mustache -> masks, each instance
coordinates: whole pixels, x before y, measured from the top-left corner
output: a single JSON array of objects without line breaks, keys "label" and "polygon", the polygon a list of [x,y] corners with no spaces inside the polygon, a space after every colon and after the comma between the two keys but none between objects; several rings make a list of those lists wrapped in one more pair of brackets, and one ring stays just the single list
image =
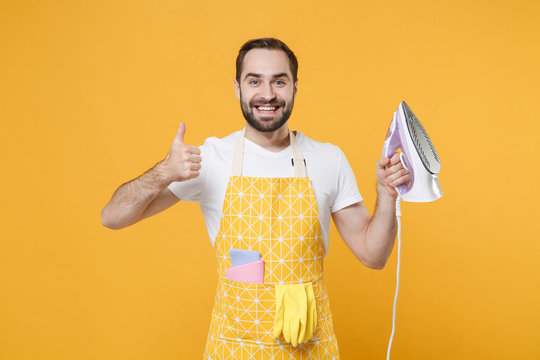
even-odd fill
[{"label": "mustache", "polygon": [[255,100],[254,101],[250,101],[250,106],[285,106],[284,101],[280,101],[276,102],[277,101],[271,102],[259,101]]}]

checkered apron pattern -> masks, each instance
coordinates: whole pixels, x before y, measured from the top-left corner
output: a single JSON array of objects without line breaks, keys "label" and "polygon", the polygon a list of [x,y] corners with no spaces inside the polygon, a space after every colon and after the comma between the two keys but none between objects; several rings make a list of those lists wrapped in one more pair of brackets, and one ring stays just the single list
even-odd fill
[{"label": "checkered apron pattern", "polygon": [[[217,260],[218,280],[214,306],[203,359],[218,360],[251,359],[255,360],[312,359],[339,359],[338,343],[334,331],[328,295],[323,272],[324,243],[321,232],[316,201],[311,183],[306,174],[305,163],[294,134],[290,132],[291,145],[293,152],[294,177],[276,178],[248,177],[241,176],[243,156],[244,129],[238,137],[235,147],[232,172],[226,191],[219,230],[214,243]],[[312,339],[295,347],[284,341],[282,333],[277,340],[272,336],[275,311],[275,284],[301,283],[312,282],[317,308],[317,325]],[[231,248],[259,251],[265,264],[264,284],[238,282],[226,279],[225,270],[231,267],[229,252]]]}]

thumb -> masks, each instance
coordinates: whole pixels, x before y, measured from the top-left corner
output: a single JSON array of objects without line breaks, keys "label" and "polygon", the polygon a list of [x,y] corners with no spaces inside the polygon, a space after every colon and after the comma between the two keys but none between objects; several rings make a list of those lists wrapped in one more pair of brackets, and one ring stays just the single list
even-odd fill
[{"label": "thumb", "polygon": [[186,128],[186,126],[184,122],[181,122],[175,138],[175,140],[177,140],[182,144],[184,144],[184,139]]},{"label": "thumb", "polygon": [[383,169],[390,163],[390,159],[386,157],[382,157],[376,164],[378,168]]}]

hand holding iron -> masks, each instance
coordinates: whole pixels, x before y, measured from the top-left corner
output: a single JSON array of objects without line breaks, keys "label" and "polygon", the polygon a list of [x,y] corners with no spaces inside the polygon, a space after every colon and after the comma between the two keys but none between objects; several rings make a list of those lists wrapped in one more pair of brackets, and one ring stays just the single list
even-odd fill
[{"label": "hand holding iron", "polygon": [[163,162],[170,173],[172,181],[185,181],[199,176],[199,171],[201,168],[202,157],[200,156],[201,152],[197,146],[184,144],[184,137],[186,129],[185,123],[181,122],[180,126],[174,139],[169,153]]},{"label": "hand holding iron", "polygon": [[378,185],[386,191],[390,195],[396,198],[398,194],[394,187],[403,184],[410,184],[411,178],[409,171],[405,169],[400,160],[400,153],[396,153],[391,158],[383,157],[376,162],[376,170]]}]

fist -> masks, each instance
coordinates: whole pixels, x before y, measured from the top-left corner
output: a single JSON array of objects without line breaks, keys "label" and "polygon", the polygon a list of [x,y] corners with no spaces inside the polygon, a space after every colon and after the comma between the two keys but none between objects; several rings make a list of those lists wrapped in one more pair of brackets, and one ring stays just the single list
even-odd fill
[{"label": "fist", "polygon": [[184,144],[184,139],[186,128],[185,123],[181,122],[180,126],[174,139],[169,153],[167,157],[164,161],[168,170],[172,175],[173,181],[185,181],[199,176],[200,172],[202,159],[200,150],[197,146]]},{"label": "fist", "polygon": [[378,187],[382,188],[388,194],[397,197],[398,194],[394,187],[403,184],[410,184],[411,178],[409,171],[405,169],[400,160],[400,153],[395,153],[391,158],[383,157],[376,162],[376,172],[378,183]]}]

